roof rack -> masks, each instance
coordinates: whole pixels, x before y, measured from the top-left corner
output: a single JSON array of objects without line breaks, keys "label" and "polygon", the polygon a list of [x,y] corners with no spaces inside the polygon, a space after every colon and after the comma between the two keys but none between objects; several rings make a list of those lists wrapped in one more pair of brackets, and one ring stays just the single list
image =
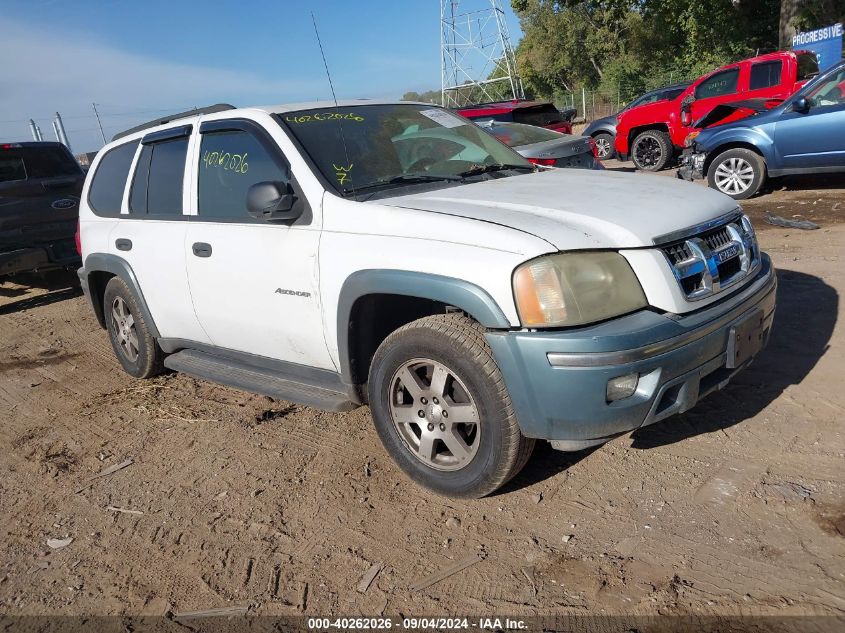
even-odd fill
[{"label": "roof rack", "polygon": [[196,108],[183,112],[169,115],[152,120],[129,129],[118,133],[113,136],[112,141],[140,131],[180,119],[198,115],[215,113],[235,109],[235,106],[221,103],[202,108]]}]

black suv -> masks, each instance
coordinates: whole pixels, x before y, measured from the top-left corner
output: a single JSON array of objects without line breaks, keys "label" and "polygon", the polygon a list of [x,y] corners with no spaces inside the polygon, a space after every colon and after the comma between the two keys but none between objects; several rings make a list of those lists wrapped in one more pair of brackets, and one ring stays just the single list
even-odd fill
[{"label": "black suv", "polygon": [[52,269],[78,266],[81,262],[74,238],[77,227],[79,202],[84,179],[84,172],[65,146],[56,142],[0,143],[0,278],[17,273],[42,271]]}]

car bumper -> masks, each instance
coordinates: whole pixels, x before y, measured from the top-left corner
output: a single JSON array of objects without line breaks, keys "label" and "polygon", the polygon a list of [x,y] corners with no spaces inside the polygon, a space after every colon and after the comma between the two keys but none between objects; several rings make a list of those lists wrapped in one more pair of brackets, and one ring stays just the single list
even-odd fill
[{"label": "car bumper", "polygon": [[[777,283],[775,273],[768,257],[764,255],[760,270],[752,281],[723,301],[684,316],[662,315],[646,310],[590,327],[557,332],[490,332],[486,336],[507,385],[521,429],[526,436],[549,440],[560,450],[577,450],[602,443],[615,436],[688,410],[702,397],[725,386],[734,375],[749,363],[768,340],[774,315]],[[637,373],[639,382],[634,395],[612,402],[606,399],[608,380]],[[749,358],[736,353],[735,339],[751,321],[760,340]]]},{"label": "car bumper", "polygon": [[82,261],[75,251],[73,239],[69,239],[43,245],[21,248],[8,251],[0,252],[0,276],[28,272],[36,272],[78,265]]},{"label": "car bumper", "polygon": [[689,181],[704,179],[704,166],[706,155],[705,153],[695,152],[687,148],[682,154],[679,161],[680,166],[677,173],[678,177]]}]

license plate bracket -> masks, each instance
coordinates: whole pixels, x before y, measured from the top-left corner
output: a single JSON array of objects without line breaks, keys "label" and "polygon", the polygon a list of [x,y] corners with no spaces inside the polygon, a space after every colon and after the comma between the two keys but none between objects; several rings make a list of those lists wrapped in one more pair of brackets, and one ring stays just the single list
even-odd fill
[{"label": "license plate bracket", "polygon": [[732,369],[740,367],[761,350],[763,345],[764,329],[764,311],[759,310],[750,315],[740,322],[730,328],[727,350],[726,368]]}]

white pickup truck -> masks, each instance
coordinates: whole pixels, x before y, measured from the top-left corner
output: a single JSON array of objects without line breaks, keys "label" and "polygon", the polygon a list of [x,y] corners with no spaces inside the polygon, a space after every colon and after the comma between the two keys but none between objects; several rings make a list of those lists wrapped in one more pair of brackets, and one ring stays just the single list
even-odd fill
[{"label": "white pickup truck", "polygon": [[466,119],[427,104],[350,101],[238,109],[222,105],[160,119],[120,135],[99,153],[86,179],[80,210],[81,282],[123,368],[143,379],[169,368],[238,388],[335,411],[369,404],[376,429],[388,453],[412,479],[444,495],[474,497],[491,493],[514,476],[527,461],[536,440],[548,440],[557,450],[579,450],[691,408],[702,396],[722,387],[762,349],[769,335],[775,307],[776,279],[769,257],[759,251],[753,228],[735,201],[722,194],[673,179],[623,173],[537,168]]}]

